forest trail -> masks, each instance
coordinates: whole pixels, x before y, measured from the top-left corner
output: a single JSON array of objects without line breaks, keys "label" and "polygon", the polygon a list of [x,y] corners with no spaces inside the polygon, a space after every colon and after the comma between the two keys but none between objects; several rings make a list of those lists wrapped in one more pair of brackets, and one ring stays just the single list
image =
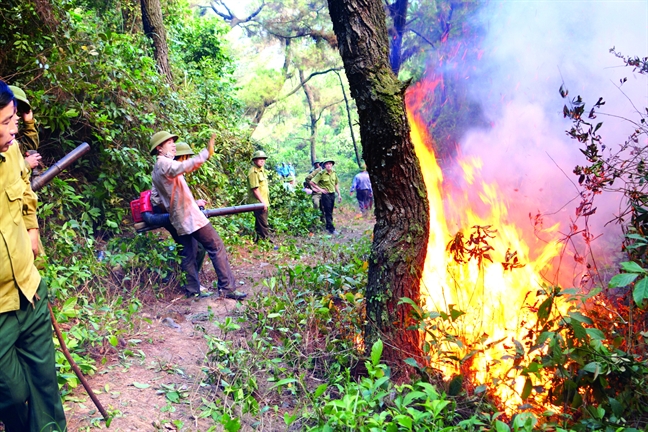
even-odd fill
[{"label": "forest trail", "polygon": [[[205,360],[208,349],[203,332],[219,334],[218,323],[236,315],[237,308],[244,307],[233,300],[208,297],[197,300],[187,299],[178,291],[174,296],[143,305],[136,333],[129,336],[129,341],[121,340],[120,351],[107,356],[105,364],[97,363],[97,372],[87,380],[108,412],[117,412],[109,429],[115,431],[207,431],[214,422],[210,419],[199,418],[202,399],[214,392],[205,381]],[[317,255],[301,256],[247,244],[228,247],[230,259],[239,289],[251,297],[263,292],[262,280],[274,274],[277,265],[311,264],[316,262]],[[295,241],[308,247],[299,249],[318,250],[332,243],[345,243],[371,233],[375,219],[360,219],[356,212],[345,205],[335,209],[334,219],[340,235],[331,236],[322,231]],[[83,387],[79,386],[68,397],[65,406],[70,432],[105,429],[105,424]],[[285,430],[285,424],[273,424],[271,416],[265,416],[254,428],[243,419],[242,430],[255,430],[270,431]],[[201,272],[202,285],[210,286],[216,275],[208,258]],[[280,237],[275,240],[275,245],[290,242],[290,238]],[[222,430],[220,425],[214,430]]]}]

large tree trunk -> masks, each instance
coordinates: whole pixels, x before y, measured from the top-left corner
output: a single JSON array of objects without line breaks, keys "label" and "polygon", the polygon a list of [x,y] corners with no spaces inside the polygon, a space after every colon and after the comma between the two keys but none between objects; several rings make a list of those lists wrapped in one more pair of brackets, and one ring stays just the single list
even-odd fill
[{"label": "large tree trunk", "polygon": [[154,54],[160,73],[164,75],[168,83],[172,84],[173,80],[169,64],[168,55],[168,48],[165,27],[164,27],[160,0],[141,0],[142,19],[144,32],[152,41],[154,50]]},{"label": "large tree trunk", "polygon": [[420,166],[411,141],[404,100],[405,85],[392,73],[388,57],[389,47],[384,9],[380,0],[328,0],[329,9],[352,95],[358,108],[363,155],[368,167],[374,190],[376,222],[369,268],[366,294],[368,323],[365,328],[365,345],[368,351],[379,337],[385,342],[383,360],[396,367],[396,373],[406,370],[402,359],[421,356],[421,336],[419,331],[407,329],[412,324],[411,307],[406,304],[398,304],[401,297],[408,297],[418,303],[422,270],[424,262],[429,229],[428,201]]}]

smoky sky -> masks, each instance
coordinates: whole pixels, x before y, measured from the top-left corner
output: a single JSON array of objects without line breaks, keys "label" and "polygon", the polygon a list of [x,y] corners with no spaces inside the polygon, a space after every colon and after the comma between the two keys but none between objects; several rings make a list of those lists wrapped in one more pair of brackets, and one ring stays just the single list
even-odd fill
[{"label": "smoky sky", "polygon": [[[562,109],[567,100],[560,97],[559,90],[562,83],[569,91],[569,98],[581,95],[587,103],[588,111],[600,96],[607,102],[596,120],[604,123],[601,133],[607,146],[613,148],[624,141],[633,130],[633,126],[617,116],[638,121],[648,102],[648,77],[636,73],[608,51],[613,48],[627,56],[648,57],[648,1],[519,1],[489,2],[477,18],[485,33],[482,43],[483,54],[466,78],[472,97],[480,102],[491,127],[468,131],[459,144],[463,155],[480,157],[484,163],[482,171],[486,181],[498,182],[509,199],[512,210],[524,213],[540,211],[564,223],[572,217],[578,202],[569,202],[577,196],[576,177],[572,172],[575,165],[586,165],[577,142],[565,135],[572,122],[563,118]],[[619,198],[605,195],[599,199],[598,228],[602,230],[603,225],[619,208]],[[626,83],[619,85],[622,78],[628,78]]]}]

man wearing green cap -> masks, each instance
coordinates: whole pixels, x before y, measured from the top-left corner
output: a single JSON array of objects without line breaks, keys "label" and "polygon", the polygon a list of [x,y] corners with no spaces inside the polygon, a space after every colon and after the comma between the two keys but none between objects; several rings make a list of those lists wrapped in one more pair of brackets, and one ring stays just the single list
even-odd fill
[{"label": "man wearing green cap", "polygon": [[25,157],[25,162],[31,171],[37,167],[41,159],[41,155],[37,152],[39,145],[39,136],[36,127],[31,106],[25,92],[20,88],[13,85],[9,87],[14,94],[17,104],[17,114],[19,119],[22,119],[22,125],[17,136],[17,142],[19,146],[21,154]]},{"label": "man wearing green cap", "polygon": [[178,241],[184,249],[181,265],[187,276],[187,283],[185,287],[187,297],[200,296],[200,285],[198,271],[196,264],[196,244],[193,240],[203,245],[212,262],[218,278],[218,289],[221,296],[239,300],[245,298],[246,294],[234,291],[234,280],[223,241],[199,207],[185,181],[184,174],[195,171],[214,154],[215,135],[212,135],[207,148],[203,149],[198,155],[184,161],[175,161],[177,136],[165,131],[160,131],[152,136],[150,142],[150,153],[158,156],[152,174],[152,181],[164,206],[168,210],[170,220],[178,235]]},{"label": "man wearing green cap", "polygon": [[255,242],[262,240],[268,239],[269,233],[268,217],[269,197],[268,175],[264,167],[267,157],[263,151],[259,150],[252,155],[252,165],[248,173],[248,183],[249,187],[248,200],[248,204],[259,203],[265,204],[263,210],[258,210],[254,211],[255,221],[255,229],[256,235]]},{"label": "man wearing green cap", "polygon": [[322,194],[321,199],[321,206],[325,221],[327,231],[331,234],[337,234],[333,221],[333,211],[335,204],[335,200],[336,192],[341,203],[341,196],[339,188],[339,180],[337,174],[333,169],[334,161],[330,159],[322,161],[324,169],[317,174],[310,182],[313,191]]},{"label": "man wearing green cap", "polygon": [[0,418],[7,432],[46,432],[66,430],[66,422],[57,382],[52,327],[48,307],[48,292],[47,285],[34,265],[34,257],[36,253],[38,225],[35,214],[30,212],[27,204],[36,202],[36,197],[29,185],[29,175],[15,141],[17,116],[14,95],[4,82],[0,80]]}]

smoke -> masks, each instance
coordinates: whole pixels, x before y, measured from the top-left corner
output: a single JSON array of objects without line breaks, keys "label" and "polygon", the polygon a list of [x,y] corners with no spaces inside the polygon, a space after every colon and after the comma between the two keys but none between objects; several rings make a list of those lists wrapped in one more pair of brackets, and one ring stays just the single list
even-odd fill
[{"label": "smoke", "polygon": [[[540,212],[566,227],[579,202],[576,177],[572,172],[575,166],[587,164],[577,142],[566,135],[572,121],[563,118],[562,109],[567,100],[560,97],[559,88],[563,83],[569,91],[569,99],[581,95],[587,104],[587,112],[600,96],[607,102],[596,120],[604,123],[600,132],[608,148],[615,148],[627,138],[635,127],[624,118],[639,121],[637,110],[642,111],[648,106],[648,77],[635,73],[608,51],[613,48],[627,56],[648,57],[648,1],[519,1],[490,2],[482,11],[478,22],[486,29],[481,59],[473,66],[468,81],[472,98],[480,102],[491,127],[467,132],[459,144],[462,156],[476,156],[483,160],[482,175],[487,182],[497,182],[507,195],[513,212],[524,214]],[[621,197],[609,194],[596,198],[597,211],[592,228],[595,234],[618,235],[619,229],[603,228],[619,209]],[[628,82],[619,84],[624,77]]]}]

